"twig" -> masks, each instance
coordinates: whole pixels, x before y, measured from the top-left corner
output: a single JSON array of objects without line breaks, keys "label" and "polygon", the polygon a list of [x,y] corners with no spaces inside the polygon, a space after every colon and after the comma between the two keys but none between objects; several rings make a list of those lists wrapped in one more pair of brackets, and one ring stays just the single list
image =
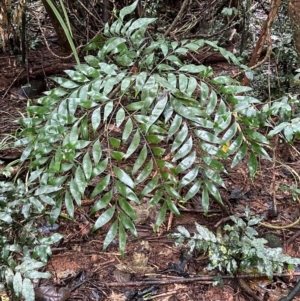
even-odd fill
[{"label": "twig", "polygon": [[275,147],[273,149],[273,167],[272,165],[273,173],[272,185],[273,193],[273,208],[270,208],[273,210],[272,214],[275,213],[274,217],[278,215],[278,211],[276,197],[276,175],[275,171],[276,165],[276,151],[278,143],[278,136],[276,136],[275,141]]},{"label": "twig", "polygon": [[262,299],[254,294],[252,290],[246,282],[242,279],[238,279],[239,286],[241,287],[243,291],[244,291],[249,295],[250,295],[253,300],[259,301],[263,301]]},{"label": "twig", "polygon": [[281,298],[277,301],[290,301],[294,299],[294,298],[300,290],[300,281],[298,281],[298,282],[294,287],[289,293],[286,297]]},{"label": "twig", "polygon": [[[146,281],[148,280],[132,282],[134,281],[124,282],[120,283],[120,282],[101,282],[97,284],[98,286],[103,287],[136,287],[150,285],[167,285],[177,283],[185,283],[202,282],[207,281],[211,282],[215,281],[216,274],[212,276],[206,276],[186,278],[178,277],[174,277],[173,279],[163,280],[152,280]],[[252,279],[264,277],[268,277],[265,275],[242,275],[234,276],[226,275],[224,276],[220,276],[220,278],[225,279],[236,279],[238,276],[238,279]],[[290,277],[290,273],[278,274],[276,273],[272,275],[275,277]],[[300,276],[300,273],[294,273],[293,276]]]},{"label": "twig", "polygon": [[[228,217],[223,218],[217,222],[214,226],[214,228],[216,228],[220,226],[220,224],[221,224],[227,221],[231,220],[231,216],[226,216]],[[236,214],[233,216],[237,217],[241,217],[239,218],[245,217],[245,213],[240,213],[242,214]]]},{"label": "twig", "polygon": [[166,32],[165,31],[164,37],[168,36],[171,31],[176,25],[179,19],[181,19],[184,11],[186,7],[188,4],[189,0],[185,0],[182,5],[180,10],[178,14],[171,25]]},{"label": "twig", "polygon": [[12,82],[8,88],[6,90],[2,98],[3,100],[7,94],[10,90],[11,88],[21,75],[25,70],[26,69],[22,69]]},{"label": "twig", "polygon": [[286,242],[287,247],[291,242],[293,242],[299,235],[300,237],[300,231],[299,230],[295,233],[294,234],[294,235],[289,238]]}]

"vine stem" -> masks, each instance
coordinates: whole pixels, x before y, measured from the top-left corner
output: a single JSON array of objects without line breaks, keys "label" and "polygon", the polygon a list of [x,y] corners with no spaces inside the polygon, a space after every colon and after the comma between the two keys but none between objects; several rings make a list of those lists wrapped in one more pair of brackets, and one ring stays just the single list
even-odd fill
[{"label": "vine stem", "polygon": [[266,223],[264,223],[260,222],[259,225],[262,226],[272,229],[283,230],[281,229],[286,229],[294,227],[298,224],[300,223],[300,219],[299,217],[296,221],[290,224],[281,226],[274,225]]}]

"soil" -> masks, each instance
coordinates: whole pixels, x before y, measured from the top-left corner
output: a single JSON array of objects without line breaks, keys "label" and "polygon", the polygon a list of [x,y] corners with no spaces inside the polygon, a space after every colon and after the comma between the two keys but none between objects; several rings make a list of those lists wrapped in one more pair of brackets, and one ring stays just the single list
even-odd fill
[{"label": "soil", "polygon": [[[183,271],[176,272],[182,253],[186,250],[174,247],[174,241],[166,235],[176,232],[177,226],[185,226],[191,233],[195,232],[195,222],[215,231],[217,225],[223,225],[229,222],[226,215],[217,203],[212,200],[209,213],[205,217],[196,198],[181,209],[181,217],[168,216],[164,225],[155,233],[152,228],[154,220],[150,214],[136,226],[139,236],[139,240],[129,235],[124,260],[119,251],[117,241],[112,243],[105,252],[102,251],[105,229],[91,233],[93,222],[88,213],[94,204],[88,201],[83,203],[82,207],[76,209],[75,222],[60,218],[57,222],[59,228],[55,231],[64,235],[64,239],[52,249],[53,255],[47,267],[53,276],[50,280],[41,282],[40,285],[54,287],[72,287],[79,278],[84,282],[71,292],[66,300],[167,300],[171,301],[198,300],[256,300],[255,296],[265,301],[275,301],[288,294],[297,280],[297,276],[282,277],[276,276],[272,280],[244,275],[243,282],[228,275],[224,275],[222,286],[213,286],[217,272],[205,270],[208,262],[206,257],[194,256],[188,259]],[[265,224],[281,226],[292,224],[298,219],[300,209],[299,202],[293,199],[290,193],[279,189],[283,186],[291,187],[300,171],[299,156],[298,150],[300,145],[297,141],[293,146],[277,142],[277,147],[269,153],[277,161],[271,162],[260,158],[258,171],[254,182],[250,181],[245,161],[233,169],[228,168],[229,173],[223,177],[227,188],[220,190],[223,199],[233,215],[243,215],[246,205],[251,209],[251,215],[263,216]],[[1,65],[0,90],[1,103],[0,116],[0,140],[7,134],[15,134],[18,129],[16,121],[25,111],[27,100],[18,96],[17,90],[27,82],[27,78],[34,79],[55,74],[59,75],[63,69],[70,69],[76,63],[70,59],[66,61],[52,57],[45,47],[29,53],[30,68],[17,67],[18,56],[0,56]],[[279,230],[264,226],[257,227],[260,236],[270,233],[278,237],[285,253],[294,257],[299,257],[300,225],[296,224],[293,227]],[[19,157],[18,151],[11,149],[1,153],[2,157]],[[231,72],[231,67],[223,62],[212,68]],[[148,297],[138,297],[136,293],[149,289]],[[58,46],[52,50],[63,56]],[[274,212],[274,201],[278,212]],[[300,296],[293,299],[300,300]],[[40,62],[37,58],[43,57]]]}]

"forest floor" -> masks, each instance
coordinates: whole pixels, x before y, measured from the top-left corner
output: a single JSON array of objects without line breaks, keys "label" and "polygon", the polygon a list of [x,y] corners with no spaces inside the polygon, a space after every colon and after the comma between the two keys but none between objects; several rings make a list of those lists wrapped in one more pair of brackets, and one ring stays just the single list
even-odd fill
[{"label": "forest floor", "polygon": [[[289,278],[276,276],[270,280],[266,278],[243,278],[246,287],[242,289],[237,280],[225,274],[222,286],[213,286],[214,277],[218,272],[205,270],[209,259],[196,255],[188,259],[183,273],[169,268],[182,262],[181,254],[185,250],[174,247],[174,239],[168,238],[167,234],[176,232],[178,226],[183,226],[191,232],[195,232],[195,222],[214,231],[217,225],[225,225],[228,221],[226,214],[221,210],[217,203],[211,200],[210,211],[206,217],[203,213],[197,196],[182,209],[180,217],[167,216],[166,222],[155,234],[153,227],[155,212],[153,214],[142,207],[138,209],[144,217],[136,227],[139,235],[139,240],[129,235],[124,260],[120,255],[117,242],[113,242],[104,253],[102,249],[105,236],[105,228],[95,233],[89,232],[93,225],[93,219],[88,215],[93,203],[88,200],[83,202],[82,208],[76,208],[75,221],[60,218],[57,222],[59,227],[56,231],[64,235],[64,239],[57,245],[53,247],[53,255],[47,267],[53,276],[50,280],[41,282],[42,285],[53,285],[59,287],[69,287],[80,278],[83,283],[73,290],[68,300],[167,300],[172,301],[207,300],[254,300],[253,295],[249,294],[249,290],[262,301],[274,301],[288,294],[298,279],[291,274]],[[294,174],[300,174],[300,159],[299,152],[300,144],[289,145],[278,141],[274,150],[270,150],[270,155],[276,162],[271,162],[260,158],[258,171],[254,181],[250,180],[245,161],[232,170],[228,165],[228,173],[223,179],[228,189],[220,189],[222,198],[232,214],[241,216],[248,205],[253,216],[263,216],[266,224],[282,226],[290,224],[298,219],[300,211],[300,203],[292,198],[291,193],[279,189],[284,186],[291,187],[294,183]],[[16,92],[27,80],[27,71],[21,67],[15,67],[16,57],[1,55],[0,90],[1,103],[0,114],[0,142],[6,133],[15,135],[19,127],[16,121],[22,114],[26,114],[27,99],[21,98]],[[257,227],[260,236],[271,233],[277,237],[285,253],[294,257],[300,257],[299,245],[300,235],[300,224],[290,228],[277,230],[262,226]],[[53,63],[46,49],[42,48],[36,51],[30,51],[30,67],[35,68],[36,59],[42,51],[44,57],[48,57],[47,61],[43,60],[49,65],[42,67],[46,75],[59,74],[64,69],[70,68],[75,63],[70,60],[61,64]],[[1,149],[0,158],[4,165],[20,156],[20,151],[13,149]],[[230,70],[230,66],[223,62],[213,67],[222,70]],[[275,201],[279,215],[271,217]],[[43,75],[39,72],[28,77],[38,78]],[[150,291],[147,297],[138,294],[148,290]],[[299,296],[293,300],[300,300]],[[64,68],[59,70],[57,66]]]}]

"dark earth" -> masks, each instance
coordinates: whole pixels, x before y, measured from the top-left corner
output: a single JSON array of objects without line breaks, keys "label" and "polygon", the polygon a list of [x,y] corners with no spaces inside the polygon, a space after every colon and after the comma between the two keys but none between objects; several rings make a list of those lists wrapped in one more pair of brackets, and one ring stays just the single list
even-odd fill
[{"label": "dark earth", "polygon": [[[156,234],[153,230],[153,224],[155,220],[155,212],[149,212],[142,206],[138,209],[141,217],[137,227],[139,239],[128,236],[125,258],[121,258],[117,241],[112,243],[105,252],[101,251],[105,235],[105,227],[95,233],[90,233],[94,221],[88,214],[93,205],[93,201],[85,199],[81,208],[76,208],[75,221],[59,218],[56,229],[48,229],[45,223],[41,229],[46,237],[51,230],[64,234],[64,239],[53,247],[53,255],[47,267],[53,277],[47,281],[42,281],[40,285],[49,286],[51,291],[55,285],[59,290],[60,300],[165,300],[174,301],[203,300],[208,301],[227,300],[254,300],[275,301],[288,294],[298,279],[294,274],[285,270],[285,277],[275,276],[272,280],[242,274],[240,280],[225,274],[222,286],[213,286],[215,271],[207,271],[208,258],[204,256],[193,256],[187,259],[186,265],[181,269],[183,248],[175,248],[173,239],[166,237],[170,233],[174,233],[178,226],[185,226],[191,233],[195,232],[195,222],[215,231],[217,226],[228,222],[227,216],[212,199],[209,212],[205,217],[196,196],[192,201],[181,208],[181,217],[167,216],[165,223]],[[276,160],[272,162],[260,158],[258,171],[253,183],[247,172],[247,162],[243,162],[233,169],[228,165],[228,174],[223,176],[227,189],[220,189],[223,200],[233,215],[243,216],[246,205],[251,209],[251,215],[264,216],[264,224],[256,228],[262,238],[271,233],[277,244],[282,247],[285,253],[294,257],[299,257],[300,224],[294,223],[299,219],[300,201],[297,196],[294,200],[290,192],[281,190],[282,186],[291,187],[299,182],[300,165],[299,142],[297,141],[291,146],[279,140],[274,142],[275,148],[269,150],[269,155]],[[8,135],[16,136],[19,127],[16,120],[26,113],[27,98],[20,87],[33,80],[40,81],[52,75],[61,75],[63,70],[72,68],[76,62],[71,58],[66,60],[53,57],[44,45],[30,52],[28,58],[28,67],[24,68],[19,63],[19,56],[0,55],[0,95],[1,99],[0,118],[0,143]],[[21,150],[11,149],[1,149],[0,158],[3,162],[19,158]],[[232,74],[233,70],[226,62],[216,62],[212,69]],[[52,51],[61,56],[66,56],[57,44],[52,44]],[[51,89],[51,81],[41,84],[43,90]],[[63,289],[73,287],[72,291]],[[37,94],[42,92],[38,87]],[[293,299],[300,300],[300,296]]]}]

